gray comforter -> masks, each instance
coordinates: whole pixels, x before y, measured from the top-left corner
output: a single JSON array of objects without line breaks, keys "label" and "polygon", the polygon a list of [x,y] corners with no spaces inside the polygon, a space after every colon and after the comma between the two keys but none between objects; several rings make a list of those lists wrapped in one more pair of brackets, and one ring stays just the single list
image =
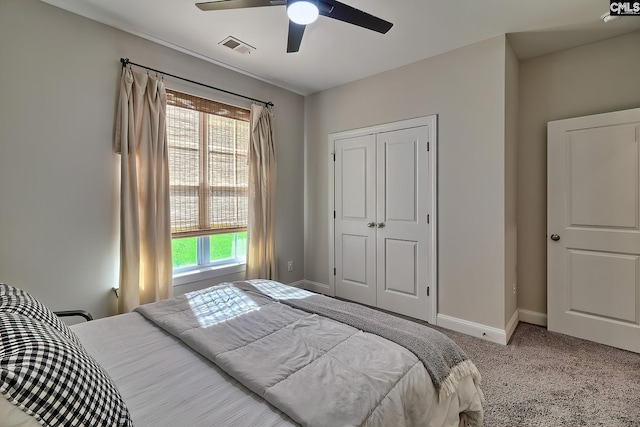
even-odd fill
[{"label": "gray comforter", "polygon": [[160,327],[179,338],[196,351],[212,361],[247,387],[305,426],[339,426],[354,425],[383,426],[392,425],[403,426],[482,425],[481,393],[476,382],[480,380],[474,365],[463,357],[451,366],[425,368],[422,361],[412,352],[386,339],[351,326],[277,302],[282,300],[303,302],[316,294],[269,281],[253,281],[234,284],[228,283],[168,300],[139,307],[137,311]]}]

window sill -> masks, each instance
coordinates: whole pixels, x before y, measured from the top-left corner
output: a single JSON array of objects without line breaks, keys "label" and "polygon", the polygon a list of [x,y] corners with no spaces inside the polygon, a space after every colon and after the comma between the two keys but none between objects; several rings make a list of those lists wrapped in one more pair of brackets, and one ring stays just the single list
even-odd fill
[{"label": "window sill", "polygon": [[177,286],[196,282],[227,275],[244,272],[246,269],[246,264],[234,263],[236,264],[230,264],[206,267],[201,268],[178,273],[173,275],[173,286]]}]

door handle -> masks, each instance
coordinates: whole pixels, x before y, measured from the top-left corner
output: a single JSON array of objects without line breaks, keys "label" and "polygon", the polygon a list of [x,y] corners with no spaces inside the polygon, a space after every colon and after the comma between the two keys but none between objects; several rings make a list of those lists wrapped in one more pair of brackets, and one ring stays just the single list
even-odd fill
[{"label": "door handle", "polygon": [[375,222],[369,222],[368,224],[367,222],[367,227],[371,228],[375,227],[376,223],[375,225]]},{"label": "door handle", "polygon": [[386,225],[382,222],[380,222],[376,224],[376,227],[379,228],[384,228],[385,226]]},{"label": "door handle", "polygon": [[557,234],[553,234],[550,236],[551,240],[556,241],[556,242],[560,240],[560,236]]}]

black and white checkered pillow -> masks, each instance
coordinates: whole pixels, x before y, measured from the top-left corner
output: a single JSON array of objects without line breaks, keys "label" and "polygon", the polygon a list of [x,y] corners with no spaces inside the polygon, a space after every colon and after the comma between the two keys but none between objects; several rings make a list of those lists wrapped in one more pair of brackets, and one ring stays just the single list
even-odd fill
[{"label": "black and white checkered pillow", "polygon": [[130,415],[118,391],[106,372],[81,346],[70,340],[58,329],[47,323],[15,313],[0,312],[0,391],[9,401],[46,426],[132,426]]},{"label": "black and white checkered pillow", "polygon": [[0,312],[6,312],[20,314],[28,318],[40,321],[51,326],[60,332],[68,339],[81,346],[78,336],[69,329],[67,325],[63,322],[48,308],[27,292],[9,285],[0,283]]}]

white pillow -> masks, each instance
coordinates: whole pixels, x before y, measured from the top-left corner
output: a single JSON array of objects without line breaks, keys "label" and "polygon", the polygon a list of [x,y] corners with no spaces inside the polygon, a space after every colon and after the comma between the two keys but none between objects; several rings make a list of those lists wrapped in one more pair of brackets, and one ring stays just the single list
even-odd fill
[{"label": "white pillow", "polygon": [[35,418],[27,414],[11,403],[0,393],[0,414],[3,414],[0,418],[0,427],[42,427]]}]

